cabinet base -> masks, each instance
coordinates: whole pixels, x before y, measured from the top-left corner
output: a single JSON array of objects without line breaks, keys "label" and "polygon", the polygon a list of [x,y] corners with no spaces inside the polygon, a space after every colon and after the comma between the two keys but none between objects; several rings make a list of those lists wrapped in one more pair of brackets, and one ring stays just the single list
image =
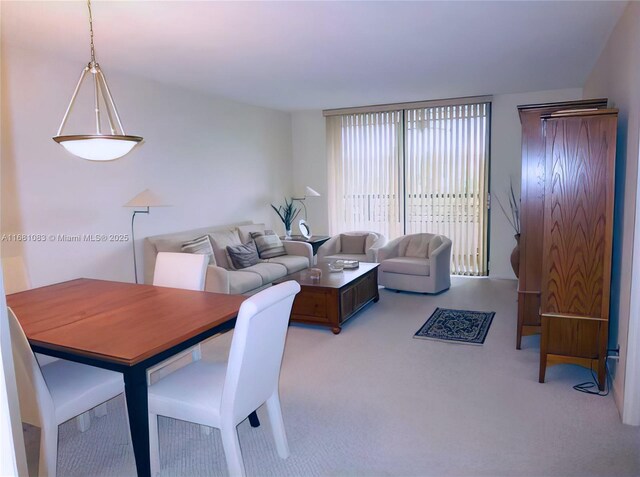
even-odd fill
[{"label": "cabinet base", "polygon": [[546,368],[556,365],[565,364],[572,364],[584,367],[590,370],[598,375],[598,387],[600,391],[604,391],[605,387],[606,375],[605,359],[596,359],[550,354],[545,355],[541,354],[540,359],[540,367],[539,382],[544,384],[545,380]]}]

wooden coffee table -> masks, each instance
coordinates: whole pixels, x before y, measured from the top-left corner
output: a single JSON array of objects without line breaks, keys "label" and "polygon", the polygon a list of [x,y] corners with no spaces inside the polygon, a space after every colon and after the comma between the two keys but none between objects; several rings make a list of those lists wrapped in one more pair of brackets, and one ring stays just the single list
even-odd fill
[{"label": "wooden coffee table", "polygon": [[301,285],[301,290],[294,300],[291,317],[291,321],[330,327],[335,335],[340,333],[342,324],[370,302],[377,302],[379,298],[377,275],[378,263],[367,263],[361,262],[357,269],[347,270],[340,272],[330,272],[327,263],[319,264],[316,268],[322,269],[322,275],[320,279],[311,279],[309,268],[274,281],[275,284],[290,280],[294,280]]}]

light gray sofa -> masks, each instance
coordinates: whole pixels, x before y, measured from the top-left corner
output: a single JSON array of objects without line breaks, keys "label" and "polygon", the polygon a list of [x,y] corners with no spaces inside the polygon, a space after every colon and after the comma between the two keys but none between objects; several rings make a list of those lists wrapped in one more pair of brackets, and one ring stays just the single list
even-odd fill
[{"label": "light gray sofa", "polygon": [[214,249],[215,263],[210,263],[207,269],[205,287],[206,291],[230,294],[252,294],[270,285],[272,281],[298,271],[308,268],[313,261],[313,251],[310,244],[303,242],[282,241],[288,255],[262,260],[258,264],[239,270],[234,270],[228,260],[225,246],[246,243],[250,240],[250,232],[265,231],[265,225],[246,222],[240,223],[196,229],[187,231],[147,237],[144,241],[144,281],[148,284],[152,284],[155,265],[156,255],[160,252],[181,252],[181,247],[183,243],[206,234],[210,236]]},{"label": "light gray sofa", "polygon": [[400,237],[391,241],[386,245],[378,249],[377,255],[380,265],[378,269],[378,281],[380,285],[390,289],[425,293],[438,293],[450,288],[450,266],[452,241],[445,236],[426,233],[420,233]]},{"label": "light gray sofa", "polygon": [[[383,235],[375,232],[363,231],[353,231],[333,236],[318,249],[317,256],[318,263],[335,259],[354,260],[374,263],[377,261],[376,250],[385,244],[386,240]],[[357,250],[345,250],[345,246],[342,239],[343,236],[352,237],[363,237],[364,241],[363,246]]]}]

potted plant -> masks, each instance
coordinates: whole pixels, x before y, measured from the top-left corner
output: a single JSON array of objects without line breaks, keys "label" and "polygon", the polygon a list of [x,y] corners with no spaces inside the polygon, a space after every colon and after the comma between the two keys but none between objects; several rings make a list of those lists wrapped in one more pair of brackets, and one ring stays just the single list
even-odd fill
[{"label": "potted plant", "polygon": [[513,271],[517,278],[519,278],[519,272],[520,256],[519,252],[520,230],[520,223],[519,200],[516,200],[512,181],[510,178],[510,187],[508,195],[509,207],[510,211],[508,213],[507,211],[501,202],[498,196],[496,194],[496,199],[504,215],[513,229],[515,233],[514,237],[516,241],[516,245],[511,253],[510,260]]},{"label": "potted plant", "polygon": [[285,205],[283,206],[281,205],[276,208],[272,203],[271,206],[275,212],[276,212],[283,223],[285,228],[285,238],[291,238],[292,224],[295,219],[299,213],[301,209],[296,209],[293,205],[293,199],[289,203],[285,197]]}]

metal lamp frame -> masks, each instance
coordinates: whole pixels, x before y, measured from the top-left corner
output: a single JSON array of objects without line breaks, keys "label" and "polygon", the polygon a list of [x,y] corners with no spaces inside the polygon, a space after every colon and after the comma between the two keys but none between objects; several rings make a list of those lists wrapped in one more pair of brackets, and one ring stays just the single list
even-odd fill
[{"label": "metal lamp frame", "polygon": [[[122,124],[116,105],[106,80],[105,76],[95,58],[95,52],[94,48],[91,5],[90,0],[87,3],[89,14],[91,60],[82,71],[68,106],[66,110],[57,132],[53,139],[56,143],[62,143],[68,141],[92,139],[105,139],[131,141],[137,143],[141,142],[143,138],[139,136],[127,135]],[[80,89],[89,72],[93,75],[94,91],[94,100],[95,122],[96,130],[95,134],[63,135],[63,130],[66,124],[73,106],[77,98]],[[110,134],[102,134],[100,100],[101,96],[104,102],[109,124]]]}]

